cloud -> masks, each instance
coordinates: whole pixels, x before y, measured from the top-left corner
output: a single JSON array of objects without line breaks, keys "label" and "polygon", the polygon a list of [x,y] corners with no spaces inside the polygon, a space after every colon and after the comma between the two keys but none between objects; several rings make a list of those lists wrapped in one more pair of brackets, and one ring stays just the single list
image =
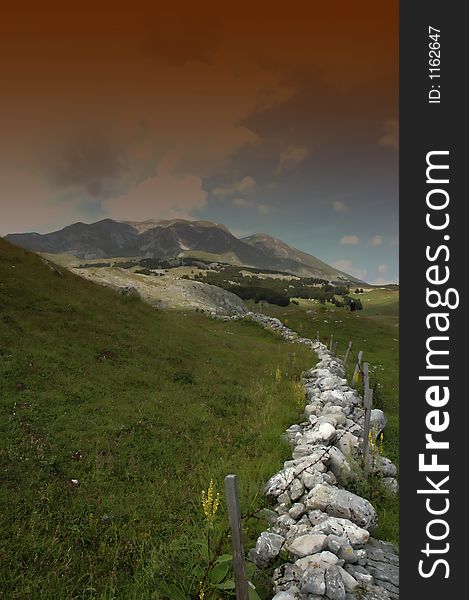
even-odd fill
[{"label": "cloud", "polygon": [[331,264],[332,266],[339,270],[351,275],[364,281],[368,270],[355,267],[350,260],[346,259],[340,259]]},{"label": "cloud", "polygon": [[240,207],[247,207],[252,206],[252,202],[249,201],[244,198],[240,197],[236,197],[232,199],[232,203],[237,206]]},{"label": "cloud", "polygon": [[379,285],[377,286],[385,285],[391,283],[393,283],[388,279],[384,279],[383,277],[379,277],[370,282],[372,285]]},{"label": "cloud", "polygon": [[344,213],[348,212],[350,210],[347,204],[346,205],[343,201],[337,200],[336,200],[332,202],[332,207],[335,212]]},{"label": "cloud", "polygon": [[373,246],[380,246],[383,242],[383,237],[379,235],[375,235],[370,241],[370,244]]},{"label": "cloud", "polygon": [[380,137],[378,141],[379,145],[384,146],[390,147],[395,149],[399,149],[399,124],[397,119],[392,119],[384,122],[384,134]]},{"label": "cloud", "polygon": [[378,272],[383,273],[385,273],[387,270],[387,266],[386,264],[382,264],[378,266]]},{"label": "cloud", "polygon": [[271,205],[267,204],[260,204],[256,207],[258,211],[261,215],[266,216],[272,213],[274,209],[273,208]]},{"label": "cloud", "polygon": [[219,186],[212,189],[211,192],[213,195],[218,197],[222,199],[229,196],[237,194],[242,194],[249,193],[253,192],[256,188],[256,183],[254,179],[250,176],[245,176],[240,180],[236,181],[224,186]]},{"label": "cloud", "polygon": [[306,146],[302,145],[297,145],[291,144],[284,148],[280,155],[277,169],[279,173],[287,171],[292,169],[302,162],[310,155],[310,151]]},{"label": "cloud", "polygon": [[195,212],[203,210],[207,204],[207,193],[202,187],[202,178],[192,175],[177,176],[171,169],[170,164],[165,164],[158,172],[156,176],[149,178],[142,182],[132,185],[126,194],[103,201],[103,206],[111,217],[120,220],[141,220],[167,218],[192,218]]},{"label": "cloud", "polygon": [[353,235],[346,235],[341,238],[340,243],[342,245],[355,245],[359,244],[360,240],[359,236]]},{"label": "cloud", "polygon": [[118,140],[111,140],[101,133],[94,132],[90,135],[76,133],[76,137],[70,140],[64,140],[62,147],[52,148],[42,154],[39,160],[44,176],[52,187],[60,190],[74,188],[89,196],[96,199],[109,197],[123,191],[122,179],[125,179],[127,168],[125,155],[127,150],[119,146]]},{"label": "cloud", "polygon": [[5,168],[1,171],[2,189],[2,200],[0,226],[0,235],[19,232],[32,231],[43,233],[63,227],[73,221],[83,220],[83,203],[80,197],[74,194],[61,194],[56,190],[52,189],[41,173],[32,174],[28,172],[26,177],[23,169]]}]

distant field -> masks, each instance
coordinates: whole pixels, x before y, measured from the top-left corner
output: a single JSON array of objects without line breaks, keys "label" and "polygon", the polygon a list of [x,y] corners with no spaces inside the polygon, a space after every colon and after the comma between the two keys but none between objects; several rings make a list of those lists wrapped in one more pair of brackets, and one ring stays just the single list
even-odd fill
[{"label": "distant field", "polygon": [[[200,550],[193,541],[201,536],[203,516],[199,496],[212,477],[217,490],[223,492],[224,475],[234,471],[239,477],[243,513],[263,506],[262,486],[291,453],[280,437],[285,428],[302,419],[290,378],[314,364],[315,355],[303,348],[290,345],[250,322],[222,323],[191,313],[166,313],[65,272],[60,276],[38,258],[0,240],[0,467],[2,475],[0,490],[0,597],[11,599],[164,599],[164,582],[175,583],[185,599],[195,595],[197,580],[192,570],[202,562]],[[246,531],[248,545],[252,545],[265,523],[253,520]],[[222,501],[219,520],[227,524]],[[277,368],[282,376],[275,381]]]}]

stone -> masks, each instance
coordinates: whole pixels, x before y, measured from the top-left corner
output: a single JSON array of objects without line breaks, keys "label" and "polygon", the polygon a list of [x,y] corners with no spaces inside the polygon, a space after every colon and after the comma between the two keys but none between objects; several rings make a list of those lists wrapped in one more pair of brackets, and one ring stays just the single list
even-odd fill
[{"label": "stone", "polygon": [[341,387],[346,385],[347,383],[346,379],[339,377],[335,375],[330,375],[332,376],[323,377],[317,380],[317,385],[321,391],[325,391],[334,390]]},{"label": "stone", "polygon": [[279,495],[285,491],[292,482],[295,476],[294,473],[294,468],[286,468],[281,471],[269,479],[265,487],[265,493],[268,499],[272,500],[276,499]]},{"label": "stone", "polygon": [[317,484],[323,483],[324,479],[321,473],[316,472],[310,473],[306,471],[301,475],[301,479],[306,489],[309,490],[313,489]]},{"label": "stone", "polygon": [[282,591],[273,596],[272,600],[295,600],[299,597],[297,595],[288,591]]},{"label": "stone", "polygon": [[293,519],[297,520],[304,514],[306,509],[303,503],[295,503],[289,511],[289,514],[292,518]]},{"label": "stone", "polygon": [[302,594],[315,594],[319,596],[323,596],[326,590],[325,575],[325,570],[319,566],[316,568],[309,568],[305,570],[300,581],[300,589]]},{"label": "stone", "polygon": [[331,516],[348,519],[360,527],[369,531],[375,528],[377,523],[377,516],[375,510],[369,501],[353,493],[343,489],[338,489],[326,484],[319,484],[310,491],[306,503],[306,508],[310,510],[318,509],[326,513]]},{"label": "stone", "polygon": [[289,531],[297,522],[287,513],[282,515],[277,518],[277,522],[275,526],[276,531],[280,532],[280,534],[284,534],[286,536]]},{"label": "stone", "polygon": [[284,536],[269,532],[262,532],[257,541],[255,548],[251,550],[249,554],[250,558],[258,567],[262,568],[266,566],[279,555],[285,540]]},{"label": "stone", "polygon": [[335,475],[330,471],[327,472],[323,474],[323,478],[324,482],[329,484],[332,485],[336,485],[337,483],[337,479]]},{"label": "stone", "polygon": [[382,485],[393,494],[397,494],[399,491],[399,485],[397,480],[393,477],[385,477],[381,479],[381,481]]},{"label": "stone", "polygon": [[305,490],[303,482],[300,479],[296,478],[292,483],[289,490],[290,494],[290,497],[293,502],[296,502],[303,495]]},{"label": "stone", "polygon": [[393,464],[391,460],[386,457],[377,455],[376,454],[371,457],[371,473],[378,473],[386,477],[395,477],[397,473],[397,467]]},{"label": "stone", "polygon": [[329,445],[336,437],[336,430],[330,418],[327,422],[323,421],[315,425],[313,430],[305,431],[303,435],[299,441],[299,445],[306,446],[310,445],[313,446],[319,444]]},{"label": "stone", "polygon": [[338,434],[335,444],[345,457],[353,455],[358,447],[358,437],[349,431],[345,431]]},{"label": "stone", "polygon": [[308,516],[311,524],[314,526],[328,519],[329,518],[327,514],[319,510],[313,510],[309,512]]},{"label": "stone", "polygon": [[356,580],[358,584],[365,588],[374,584],[373,576],[365,570],[362,566],[346,564],[343,569],[352,576]]},{"label": "stone", "polygon": [[346,591],[344,583],[337,566],[332,564],[325,572],[326,596],[331,600],[345,600]]},{"label": "stone", "polygon": [[344,563],[339,558],[332,553],[328,551],[324,551],[317,553],[300,558],[295,561],[295,565],[304,571],[309,568],[316,568],[320,567],[325,569],[332,565],[341,565]]},{"label": "stone", "polygon": [[302,557],[320,552],[324,547],[326,542],[327,536],[323,534],[307,534],[296,537],[286,545],[286,549],[296,556]]},{"label": "stone", "polygon": [[266,508],[265,508],[260,511],[260,515],[268,524],[273,525],[277,522],[278,515],[273,510]]},{"label": "stone", "polygon": [[391,596],[389,594],[386,589],[376,586],[370,586],[362,592],[360,589],[360,600],[391,600]]},{"label": "stone", "polygon": [[277,497],[277,502],[280,504],[285,504],[287,507],[291,505],[291,499],[290,495],[288,491],[286,491],[282,493]]},{"label": "stone", "polygon": [[382,410],[378,409],[372,409],[370,416],[370,430],[373,434],[376,439],[385,429],[387,423],[387,419]]},{"label": "stone", "polygon": [[341,535],[341,536],[333,534],[329,534],[327,537],[326,547],[337,556],[342,546],[348,543],[345,536]]},{"label": "stone", "polygon": [[316,554],[315,556],[318,561],[326,563],[333,565],[336,565],[342,562],[343,565],[343,563],[336,555],[331,552],[327,550],[323,550],[322,552]]},{"label": "stone", "polygon": [[338,482],[343,485],[347,484],[352,477],[352,470],[350,465],[345,455],[341,451],[338,447],[334,446],[329,449],[330,462],[329,465],[329,469],[333,472],[336,477]]},{"label": "stone", "polygon": [[304,456],[298,457],[296,458],[297,462],[294,471],[295,476],[301,475],[302,473],[307,472],[311,474],[316,473],[323,473],[327,471],[327,466],[329,459],[328,449],[324,446],[305,446],[306,451]]},{"label": "stone", "polygon": [[353,593],[356,588],[357,588],[358,584],[358,583],[355,578],[351,575],[344,569],[342,567],[338,566],[338,570],[344,584],[346,592]]},{"label": "stone", "polygon": [[367,543],[370,538],[370,533],[365,529],[356,525],[347,519],[342,519],[335,517],[328,517],[312,527],[311,533],[323,533],[328,536],[332,535],[345,538],[348,543],[353,546],[362,546]]}]

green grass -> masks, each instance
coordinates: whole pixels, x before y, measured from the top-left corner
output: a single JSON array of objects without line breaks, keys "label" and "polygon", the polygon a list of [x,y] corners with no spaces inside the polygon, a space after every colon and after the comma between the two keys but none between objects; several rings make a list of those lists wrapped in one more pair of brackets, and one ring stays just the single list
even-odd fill
[{"label": "green grass", "polygon": [[[34,255],[0,240],[0,562],[0,597],[11,599],[163,599],[164,582],[177,584],[187,599],[195,594],[191,570],[201,559],[192,541],[202,534],[201,492],[213,477],[217,489],[222,492],[224,475],[233,472],[239,475],[242,511],[248,512],[263,505],[262,486],[291,454],[280,433],[301,417],[287,376],[294,352],[293,371],[297,374],[314,364],[315,354],[290,345],[250,322],[222,323],[195,314],[165,313],[79,278],[63,269],[61,277]],[[246,527],[247,545],[252,545],[265,524],[253,522]],[[274,374],[278,365],[285,376],[276,385]],[[219,519],[226,519],[222,502]]]},{"label": "green grass", "polygon": [[[315,339],[318,331],[321,340],[328,344],[332,333],[334,340],[338,342],[338,356],[344,356],[349,340],[353,343],[351,359],[348,364],[349,380],[350,382],[358,351],[363,350],[364,354],[363,360],[370,364],[370,382],[374,389],[373,406],[381,409],[385,412],[388,422],[384,435],[384,455],[390,458],[395,464],[399,465],[399,317],[399,292],[394,290],[374,289],[361,294],[349,294],[353,297],[359,297],[363,305],[363,311],[351,312],[344,308],[338,308],[330,304],[322,305],[315,301],[298,299],[298,305],[291,304],[287,307],[280,307],[263,303],[260,309],[265,313],[279,318],[291,328],[307,337]],[[398,499],[388,495],[378,494],[373,490],[373,501],[378,510],[379,527],[372,535],[398,543],[399,537],[399,512]],[[253,310],[259,310],[257,305]]]}]

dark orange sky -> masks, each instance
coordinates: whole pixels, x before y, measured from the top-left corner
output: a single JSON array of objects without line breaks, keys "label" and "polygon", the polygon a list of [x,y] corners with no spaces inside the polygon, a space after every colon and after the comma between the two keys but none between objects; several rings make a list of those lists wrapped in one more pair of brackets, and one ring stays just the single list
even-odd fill
[{"label": "dark orange sky", "polygon": [[[354,200],[344,196],[345,182],[335,189],[319,177],[310,181],[315,168],[322,174],[344,173],[350,168],[339,148],[352,148],[371,160],[368,179],[382,184],[389,194],[397,173],[397,2],[294,1],[290,2],[174,2],[85,3],[25,3],[4,9],[0,25],[0,66],[2,86],[0,118],[1,192],[2,233],[29,230],[46,231],[77,220],[91,221],[104,217],[138,219],[180,216],[224,219],[227,225],[246,232],[262,218],[273,229],[283,221],[282,200],[287,189],[289,200],[300,206],[353,205]],[[382,160],[377,163],[374,154],[382,152]],[[360,182],[348,181],[350,190]]]}]

